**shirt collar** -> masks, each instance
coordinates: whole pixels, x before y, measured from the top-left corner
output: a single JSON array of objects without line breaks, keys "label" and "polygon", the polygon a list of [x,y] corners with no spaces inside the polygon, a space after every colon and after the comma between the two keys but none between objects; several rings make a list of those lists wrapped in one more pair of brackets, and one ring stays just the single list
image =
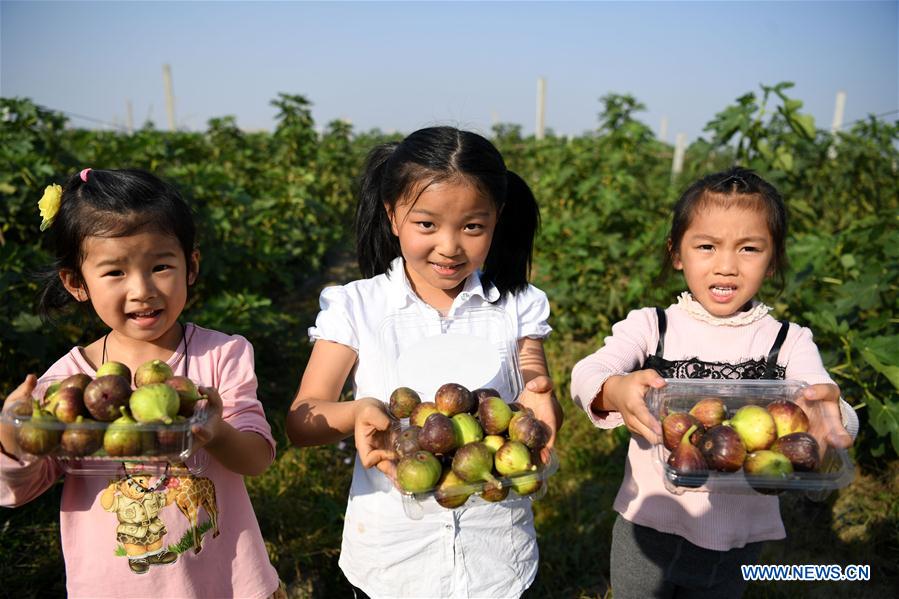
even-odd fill
[{"label": "shirt collar", "polygon": [[[405,273],[402,257],[397,257],[392,261],[386,274],[389,280],[390,298],[392,305],[399,310],[417,302],[422,301],[413,290]],[[453,303],[454,307],[468,301],[473,297],[477,296],[488,302],[494,302],[499,299],[500,294],[496,287],[490,284],[486,291],[481,280],[480,271],[476,271],[466,278],[462,290]]]}]

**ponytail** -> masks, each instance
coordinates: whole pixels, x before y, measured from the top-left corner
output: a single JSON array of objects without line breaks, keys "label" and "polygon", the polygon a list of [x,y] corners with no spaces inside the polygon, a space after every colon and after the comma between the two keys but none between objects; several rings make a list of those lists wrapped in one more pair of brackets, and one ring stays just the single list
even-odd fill
[{"label": "ponytail", "polygon": [[387,271],[392,260],[400,254],[398,239],[393,235],[389,218],[382,197],[381,189],[384,180],[387,162],[394,152],[398,144],[394,142],[377,146],[369,153],[360,182],[359,201],[357,207],[355,225],[357,259],[360,270],[364,277],[371,277]]},{"label": "ponytail", "polygon": [[532,259],[533,241],[539,226],[539,210],[536,199],[526,182],[514,172],[506,170],[507,187],[505,197],[495,230],[491,246],[484,267],[483,276],[498,289],[501,296],[507,292],[516,293],[527,288]]}]

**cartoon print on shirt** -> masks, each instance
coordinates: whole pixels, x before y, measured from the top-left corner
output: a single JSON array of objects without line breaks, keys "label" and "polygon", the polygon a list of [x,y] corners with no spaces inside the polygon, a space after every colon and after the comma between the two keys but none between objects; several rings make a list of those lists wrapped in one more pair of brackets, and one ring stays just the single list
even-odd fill
[{"label": "cartoon print on shirt", "polygon": [[165,565],[173,563],[178,559],[178,555],[163,546],[163,540],[167,531],[163,522],[159,516],[160,511],[174,499],[169,497],[165,491],[156,491],[156,486],[150,486],[150,473],[138,472],[111,482],[100,496],[100,503],[104,510],[116,513],[118,524],[116,530],[116,537],[128,558],[130,570],[138,574],[145,574],[152,565]]},{"label": "cartoon print on shirt", "polygon": [[[100,502],[104,510],[117,513],[118,525],[116,530],[119,543],[115,554],[128,557],[130,570],[138,574],[145,574],[152,565],[167,565],[175,562],[182,553],[193,547],[195,555],[202,550],[202,535],[212,527],[214,539],[219,535],[218,514],[214,482],[207,478],[194,476],[183,463],[175,465],[152,484],[150,473],[140,471],[126,474],[123,478],[111,482],[101,495]],[[163,539],[168,532],[160,514],[164,507],[176,504],[190,525],[178,542],[164,547]],[[202,523],[197,522],[200,508],[205,508],[209,519]]]}]

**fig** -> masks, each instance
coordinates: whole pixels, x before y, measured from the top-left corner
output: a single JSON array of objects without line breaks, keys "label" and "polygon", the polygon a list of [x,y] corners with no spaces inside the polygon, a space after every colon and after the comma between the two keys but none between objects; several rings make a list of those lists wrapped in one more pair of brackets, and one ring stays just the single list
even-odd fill
[{"label": "fig", "polygon": [[545,425],[534,417],[522,412],[515,413],[510,422],[508,430],[508,435],[510,440],[519,441],[531,449],[538,449],[545,446],[549,438],[549,434]]},{"label": "fig", "polygon": [[483,499],[490,502],[498,502],[504,500],[508,496],[509,490],[509,486],[504,486],[496,482],[489,482],[484,483],[484,487],[480,494]]},{"label": "fig", "polygon": [[[698,421],[686,430],[678,443],[668,458],[667,463],[677,475],[676,483],[681,486],[692,487],[700,487],[708,476],[708,467],[700,449],[693,445],[690,440],[692,435],[702,426]],[[681,476],[687,476],[690,480],[680,479]],[[666,420],[675,415],[671,414]]]},{"label": "fig", "polygon": [[426,420],[431,414],[438,413],[438,411],[435,403],[431,402],[422,402],[413,409],[410,415],[410,424],[420,427],[423,427]]},{"label": "fig", "polygon": [[709,467],[713,470],[727,472],[735,472],[741,468],[746,454],[746,448],[735,430],[727,426],[719,425],[711,427],[703,436],[699,448]]},{"label": "fig", "polygon": [[97,422],[91,419],[86,419],[80,415],[63,431],[60,444],[64,452],[69,456],[78,457],[89,455],[94,453],[102,446],[103,438],[103,431],[96,427]]},{"label": "fig", "polygon": [[120,414],[120,408],[126,406],[131,393],[130,383],[124,378],[118,375],[106,375],[94,379],[84,390],[83,400],[86,408],[93,418],[102,422],[114,421]]},{"label": "fig", "polygon": [[[155,432],[155,450],[163,454],[170,454],[179,453],[184,449],[187,418],[177,414],[173,419],[172,426],[161,428]],[[144,447],[144,451],[148,452],[149,448]]]},{"label": "fig", "polygon": [[438,411],[447,416],[452,416],[459,413],[471,411],[474,400],[469,390],[463,386],[455,383],[448,383],[441,386],[435,394],[435,403]]},{"label": "fig", "polygon": [[818,469],[820,462],[820,453],[819,444],[813,436],[805,432],[795,432],[783,436],[777,439],[770,449],[781,453],[790,461],[795,471],[804,472],[813,472]]},{"label": "fig", "polygon": [[478,418],[484,430],[487,434],[496,435],[501,434],[507,430],[513,414],[512,409],[500,397],[486,397],[478,404]]},{"label": "fig", "polygon": [[407,387],[399,387],[392,392],[389,399],[389,409],[393,416],[399,419],[409,418],[414,408],[421,403],[421,399],[418,393],[412,389]]},{"label": "fig", "polygon": [[142,452],[144,434],[139,425],[124,406],[120,408],[120,417],[110,423],[103,437],[103,446],[107,454],[111,456],[136,456]]},{"label": "fig", "polygon": [[129,402],[129,407],[133,416],[138,422],[145,423],[161,422],[165,424],[171,424],[174,416],[178,413],[179,405],[178,393],[171,387],[163,383],[149,383],[139,387],[132,393]]},{"label": "fig", "polygon": [[705,427],[693,416],[684,412],[675,412],[669,414],[662,420],[663,442],[665,447],[672,451],[678,446],[686,431],[692,427],[694,431],[689,441],[696,445],[705,431]]},{"label": "fig", "polygon": [[542,485],[542,482],[538,473],[526,473],[528,474],[518,475],[510,478],[509,482],[511,489],[515,491],[517,495],[524,497],[538,491]]},{"label": "fig", "polygon": [[776,438],[776,426],[770,413],[763,407],[751,404],[740,407],[730,420],[724,422],[736,431],[746,447],[747,452],[751,452],[769,448]]},{"label": "fig", "polygon": [[809,427],[809,421],[807,415],[799,405],[793,402],[786,400],[778,400],[767,404],[766,409],[771,415],[775,424],[777,437],[781,437],[793,433],[803,433],[808,431]]},{"label": "fig", "polygon": [[494,455],[498,449],[506,442],[505,438],[499,435],[486,435],[482,441],[491,451]]},{"label": "fig", "polygon": [[442,472],[441,464],[434,455],[427,451],[420,450],[408,456],[401,458],[397,466],[397,482],[404,491],[411,493],[417,493],[429,491],[437,484]]},{"label": "fig", "polygon": [[92,378],[86,374],[82,373],[76,373],[62,380],[59,384],[60,388],[66,388],[71,387],[78,388],[83,393],[88,384],[92,381]]},{"label": "fig", "polygon": [[467,482],[476,482],[485,481],[496,482],[495,478],[492,474],[493,462],[493,455],[487,447],[482,442],[472,442],[457,449],[452,461],[452,470],[459,477]]},{"label": "fig", "polygon": [[436,413],[429,415],[418,436],[418,440],[419,444],[423,450],[436,454],[447,454],[457,447],[454,428],[451,419],[440,413]]},{"label": "fig", "polygon": [[172,388],[178,393],[179,403],[178,414],[188,419],[193,415],[196,403],[202,398],[195,383],[185,376],[178,375],[168,378],[164,383]]},{"label": "fig", "polygon": [[700,400],[689,410],[689,414],[693,416],[702,423],[705,428],[708,429],[720,424],[724,421],[727,415],[726,408],[722,400],[715,398],[705,398]]},{"label": "fig", "polygon": [[475,408],[485,399],[491,397],[500,397],[499,393],[496,389],[490,388],[478,388],[471,392],[475,403]]},{"label": "fig", "polygon": [[421,449],[418,439],[420,433],[422,429],[417,426],[411,426],[400,433],[397,438],[396,443],[396,451],[401,458],[412,454]]},{"label": "fig", "polygon": [[23,451],[35,455],[47,455],[56,449],[60,445],[61,431],[61,425],[58,419],[51,413],[41,408],[38,401],[34,400],[32,404],[31,418],[20,426],[15,433],[16,442]]},{"label": "fig", "polygon": [[73,386],[69,387],[63,386],[54,394],[54,400],[53,413],[60,421],[68,423],[75,422],[78,417],[83,415],[85,411],[82,388]]},{"label": "fig", "polygon": [[460,507],[466,503],[471,494],[470,485],[456,475],[451,468],[447,468],[443,472],[434,492],[434,496],[437,502],[443,507],[449,509]]},{"label": "fig", "polygon": [[120,362],[114,361],[107,361],[97,368],[95,377],[99,377],[109,375],[117,375],[123,377],[130,383],[132,380],[132,373],[128,366]]},{"label": "fig", "polygon": [[497,472],[505,476],[510,476],[536,470],[536,466],[532,463],[530,452],[527,446],[517,441],[508,441],[501,446],[496,452],[494,458],[494,464]]},{"label": "fig", "polygon": [[756,491],[765,494],[776,494],[780,491],[776,487],[778,479],[787,479],[794,469],[786,456],[775,451],[767,450],[758,450],[747,455],[743,466],[747,481]]},{"label": "fig", "polygon": [[460,447],[468,443],[474,442],[483,440],[484,432],[476,419],[470,413],[460,413],[453,416],[451,420],[456,440],[456,446]]},{"label": "fig", "polygon": [[161,360],[157,359],[153,359],[141,364],[134,373],[134,383],[137,388],[147,385],[163,383],[174,374],[170,366]]}]

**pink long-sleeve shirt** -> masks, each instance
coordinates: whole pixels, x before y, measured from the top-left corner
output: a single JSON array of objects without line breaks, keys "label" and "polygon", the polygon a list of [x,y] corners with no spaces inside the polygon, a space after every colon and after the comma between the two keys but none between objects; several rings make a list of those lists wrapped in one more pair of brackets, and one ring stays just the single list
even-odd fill
[{"label": "pink long-sleeve shirt", "polygon": [[[180,553],[174,563],[153,565],[143,575],[131,572],[116,533],[130,521],[142,520],[144,511],[151,516],[159,504],[165,504],[162,494],[133,501],[118,491],[109,512],[101,504],[101,497],[112,479],[122,479],[121,471],[102,475],[68,473],[65,478],[60,510],[60,526],[69,597],[233,597],[266,598],[278,588],[278,576],[270,562],[242,476],[227,469],[202,450],[187,462],[198,481],[208,479],[214,487],[214,508],[217,513],[219,535],[212,528],[202,536],[202,548],[197,554],[192,547]],[[255,432],[267,440],[274,460],[275,443],[256,393],[257,385],[252,346],[246,339],[187,324],[185,337],[188,341],[187,361],[181,347],[168,361],[173,370],[202,385],[217,388],[223,400],[223,419],[237,430]],[[39,496],[66,472],[61,463],[52,458],[29,458],[21,464],[0,453],[0,505],[10,507],[23,504]],[[162,507],[157,516],[166,527],[162,547],[178,544],[190,526],[176,501]],[[94,377],[95,371],[77,346],[55,363],[44,376],[84,373]],[[206,507],[199,509],[197,520],[200,525],[211,518]],[[154,470],[149,483],[157,481],[160,473]],[[164,485],[155,492],[165,492]]]},{"label": "pink long-sleeve shirt", "polygon": [[[715,550],[729,550],[752,542],[785,538],[777,497],[757,494],[722,494],[688,491],[679,496],[670,492],[664,487],[661,463],[654,456],[656,449],[642,437],[633,434],[630,441],[622,484],[614,502],[614,509],[631,522],[681,536],[698,546]],[[618,412],[595,413],[590,406],[609,376],[626,374],[640,368],[647,357],[655,352],[659,338],[657,318],[654,307],[631,311],[626,319],[613,325],[612,332],[599,350],[579,361],[572,371],[571,396],[598,428],[614,428],[624,423]],[[676,303],[666,309],[667,325],[663,358],[670,360],[697,358],[704,361],[737,363],[767,356],[782,324],[767,314],[750,324],[717,326],[697,318]],[[791,323],[777,361],[786,368],[786,378],[813,384],[833,382],[825,370],[810,330]],[[854,412],[849,408],[850,423],[846,425],[853,437],[857,429],[857,420],[853,422]]]}]

